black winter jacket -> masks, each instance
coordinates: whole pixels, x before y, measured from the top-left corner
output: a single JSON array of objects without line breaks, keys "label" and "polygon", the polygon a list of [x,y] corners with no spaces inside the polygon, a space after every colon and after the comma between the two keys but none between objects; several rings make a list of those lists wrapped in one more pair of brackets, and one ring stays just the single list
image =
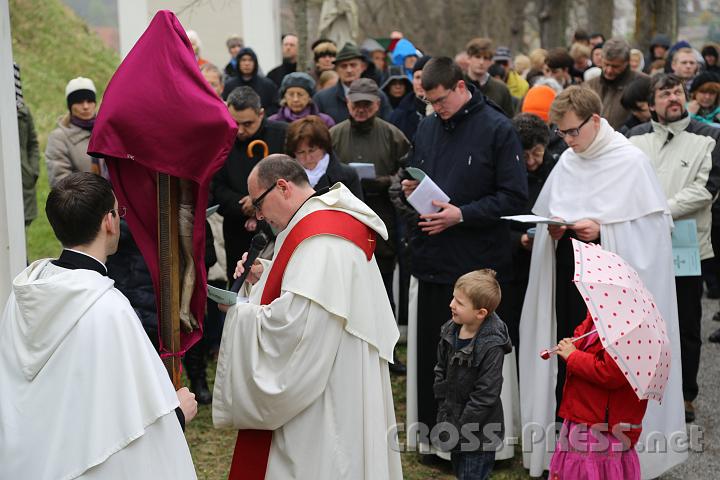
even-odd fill
[{"label": "black winter jacket", "polygon": [[[450,320],[441,329],[441,339],[437,350],[438,362],[434,370],[434,394],[438,404],[437,423],[447,422],[454,426],[460,434],[460,443],[453,445],[447,445],[448,449],[468,451],[495,451],[504,438],[504,415],[500,397],[503,380],[502,375],[504,356],[513,350],[506,325],[494,312],[484,321],[476,335],[469,344],[458,350],[455,347],[461,326]],[[464,429],[472,431],[479,441],[473,450],[468,442],[473,439],[462,433]]]},{"label": "black winter jacket", "polygon": [[474,96],[452,117],[445,122],[435,114],[425,118],[418,127],[413,148],[408,155],[408,165],[422,169],[450,198],[450,203],[460,208],[464,221],[432,237],[422,232],[409,239],[412,256],[412,274],[423,281],[442,284],[453,284],[461,274],[481,268],[493,268],[502,283],[512,278],[510,231],[508,222],[500,220],[501,216],[519,214],[525,210],[527,199],[527,175],[520,142],[510,121],[499,108],[486,102],[484,96],[471,87]]},{"label": "black winter jacket", "polygon": [[238,70],[240,58],[244,55],[250,55],[254,59],[255,65],[252,76],[249,80],[245,80],[238,71],[237,75],[227,80],[222,93],[222,99],[226,100],[229,95],[236,87],[247,86],[251,88],[257,93],[260,98],[262,107],[265,111],[266,118],[279,110],[278,87],[273,81],[266,77],[259,74],[257,56],[251,48],[244,48],[237,54],[238,64]]},{"label": "black winter jacket", "polygon": [[249,246],[252,233],[245,230],[244,225],[247,218],[243,213],[239,201],[248,194],[247,179],[252,169],[262,158],[261,148],[256,146],[253,159],[247,156],[247,146],[253,141],[259,139],[264,141],[268,146],[270,154],[277,153],[284,153],[287,124],[283,122],[276,122],[265,120],[255,135],[246,141],[236,140],[230,153],[224,164],[213,178],[211,188],[214,201],[220,205],[218,213],[224,217],[223,230],[226,251],[227,269],[228,278],[232,278],[236,263]]},{"label": "black winter jacket", "polygon": [[415,92],[410,92],[402,99],[390,116],[389,122],[399,128],[411,142],[413,142],[419,123],[425,116],[426,106],[424,102],[416,97]]},{"label": "black winter jacket", "polygon": [[355,169],[342,163],[336,158],[334,154],[330,154],[330,160],[325,175],[323,175],[315,186],[315,190],[319,191],[323,189],[332,187],[335,183],[340,182],[344,184],[358,199],[363,200],[363,195],[361,181]]}]

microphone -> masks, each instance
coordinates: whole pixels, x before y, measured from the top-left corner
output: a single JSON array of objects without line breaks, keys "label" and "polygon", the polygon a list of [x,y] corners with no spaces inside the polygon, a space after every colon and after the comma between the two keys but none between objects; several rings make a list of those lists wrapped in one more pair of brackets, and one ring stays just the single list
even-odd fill
[{"label": "microphone", "polygon": [[246,260],[243,265],[244,267],[244,271],[234,282],[230,290],[233,292],[237,293],[247,277],[249,275],[251,267],[261,252],[268,244],[268,237],[264,232],[260,232],[252,237]]}]

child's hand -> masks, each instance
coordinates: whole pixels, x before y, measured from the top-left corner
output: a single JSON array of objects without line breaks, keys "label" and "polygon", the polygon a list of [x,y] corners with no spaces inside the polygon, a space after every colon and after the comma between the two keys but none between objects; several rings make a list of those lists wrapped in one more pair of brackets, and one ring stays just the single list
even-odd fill
[{"label": "child's hand", "polygon": [[573,351],[577,350],[573,343],[571,338],[565,338],[561,340],[557,347],[557,354],[565,360],[566,360]]}]

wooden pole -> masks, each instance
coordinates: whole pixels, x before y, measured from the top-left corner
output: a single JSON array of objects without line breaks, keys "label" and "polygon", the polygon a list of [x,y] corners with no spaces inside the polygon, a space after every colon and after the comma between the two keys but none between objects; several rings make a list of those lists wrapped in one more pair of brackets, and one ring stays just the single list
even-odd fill
[{"label": "wooden pole", "polygon": [[163,173],[157,173],[157,179],[158,235],[160,304],[159,309],[159,321],[161,338],[164,349],[162,353],[168,355],[162,360],[177,391],[181,386],[181,359],[177,354],[180,350],[180,324],[179,320],[180,300],[180,271],[181,255],[179,243],[178,218],[179,206],[179,179]]}]

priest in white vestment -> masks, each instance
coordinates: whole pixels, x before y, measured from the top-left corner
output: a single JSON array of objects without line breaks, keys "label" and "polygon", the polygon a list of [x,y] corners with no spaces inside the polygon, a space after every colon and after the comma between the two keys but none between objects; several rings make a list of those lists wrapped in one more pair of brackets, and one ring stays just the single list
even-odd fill
[{"label": "priest in white vestment", "polygon": [[[213,397],[213,420],[216,427],[243,429],[273,430],[264,479],[356,479],[377,480],[402,478],[399,452],[392,449],[395,418],[388,366],[399,334],[375,259],[346,238],[332,234],[321,234],[302,240],[286,264],[276,298],[266,304],[260,304],[269,276],[288,238],[305,218],[323,211],[340,212],[350,221],[375,234],[386,237],[386,228],[377,215],[342,184],[336,184],[326,193],[316,197],[303,169],[295,160],[283,155],[272,155],[259,163],[249,176],[248,185],[258,219],[265,219],[277,233],[273,261],[261,261],[262,274],[249,280],[256,283],[250,292],[249,302],[231,307],[226,317],[219,357]],[[235,459],[230,477],[234,479]],[[248,468],[244,465],[239,465],[240,472]]]},{"label": "priest in white vestment", "polygon": [[75,173],[63,179],[49,194],[46,209],[53,230],[65,248],[57,260],[37,260],[14,279],[12,292],[0,320],[0,480],[108,479],[148,480],[163,479],[183,480],[196,478],[191,456],[176,411],[181,396],[184,404],[192,407],[181,416],[189,421],[196,411],[196,403],[187,389],[175,392],[168,375],[131,305],[108,277],[104,262],[118,248],[120,211],[109,182],[100,176],[89,173]]},{"label": "priest in white vestment", "polygon": [[[604,249],[618,254],[634,268],[655,298],[659,309],[666,322],[672,350],[671,373],[662,404],[649,401],[638,448],[643,478],[654,478],[688,458],[687,449],[678,449],[677,438],[686,438],[682,392],[678,319],[671,246],[672,221],[662,189],[647,157],[600,117],[601,101],[593,91],[571,86],[555,98],[551,111],[559,135],[564,137],[569,146],[548,178],[532,212],[543,217],[555,217],[575,224],[569,228],[579,240],[597,243],[598,239]],[[556,382],[559,363],[556,356],[542,361],[539,352],[558,343],[556,293],[558,289],[575,289],[571,281],[556,284],[556,245],[567,236],[566,228],[538,225],[533,247],[530,279],[523,307],[520,328],[520,387],[524,464],[532,476],[540,476],[548,467],[555,443],[552,428],[556,418]],[[531,443],[530,434],[539,435],[539,428],[544,430],[544,436]]]}]

